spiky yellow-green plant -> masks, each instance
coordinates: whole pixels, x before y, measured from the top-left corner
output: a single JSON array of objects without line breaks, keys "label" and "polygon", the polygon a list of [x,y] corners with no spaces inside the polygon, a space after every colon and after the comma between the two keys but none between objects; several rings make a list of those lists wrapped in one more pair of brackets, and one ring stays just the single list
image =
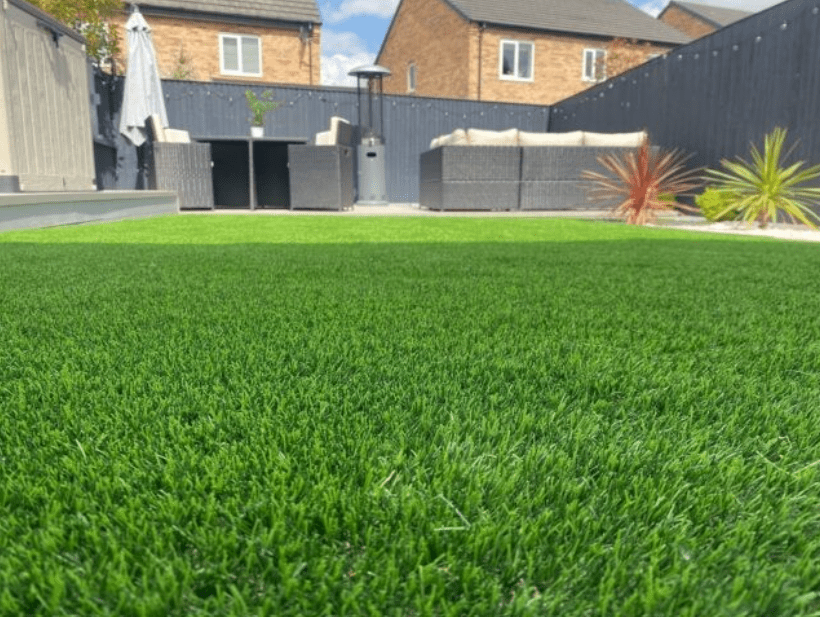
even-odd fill
[{"label": "spiky yellow-green plant", "polygon": [[628,151],[621,155],[610,153],[599,156],[597,160],[610,174],[584,170],[581,178],[592,181],[588,196],[590,200],[607,202],[622,200],[612,210],[613,214],[624,219],[628,224],[645,224],[656,220],[656,212],[677,207],[688,210],[695,210],[688,205],[673,202],[670,197],[687,195],[702,184],[698,169],[687,169],[685,163],[690,157],[677,150],[668,151],[652,148],[647,139],[637,150]]},{"label": "spiky yellow-green plant", "polygon": [[706,170],[707,177],[715,182],[714,188],[736,195],[718,216],[733,210],[739,211],[739,219],[749,222],[757,221],[763,228],[771,221],[776,221],[778,212],[782,213],[793,223],[800,222],[816,230],[818,228],[812,220],[820,221],[820,217],[810,209],[809,204],[820,202],[820,188],[799,186],[820,177],[820,165],[802,169],[806,162],[800,161],[785,167],[781,160],[788,158],[796,146],[796,141],[784,156],[783,149],[787,134],[786,129],[776,128],[765,136],[763,154],[751,144],[751,163],[740,158],[736,161],[721,160],[721,164],[727,171]]}]

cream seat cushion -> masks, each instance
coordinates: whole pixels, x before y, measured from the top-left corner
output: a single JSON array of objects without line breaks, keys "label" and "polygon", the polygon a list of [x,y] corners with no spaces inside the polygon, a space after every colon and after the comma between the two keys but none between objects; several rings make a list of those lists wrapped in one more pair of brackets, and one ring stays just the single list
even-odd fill
[{"label": "cream seat cushion", "polygon": [[320,132],[315,135],[315,145],[333,145],[333,141],[332,132],[329,130],[327,131]]},{"label": "cream seat cushion", "polygon": [[584,142],[583,139],[583,131],[579,131],[556,133],[543,133],[519,131],[519,144],[522,146],[582,146]]},{"label": "cream seat cushion", "polygon": [[583,132],[583,143],[587,146],[610,147],[637,147],[641,146],[648,136],[645,131],[626,133],[605,133]]},{"label": "cream seat cushion", "polygon": [[484,145],[507,146],[514,146],[518,145],[518,129],[512,128],[505,131],[495,131],[469,128],[467,132],[467,136],[469,145]]},{"label": "cream seat cushion", "polygon": [[189,132],[185,130],[174,129],[166,128],[164,131],[165,137],[165,141],[169,143],[191,143]]}]

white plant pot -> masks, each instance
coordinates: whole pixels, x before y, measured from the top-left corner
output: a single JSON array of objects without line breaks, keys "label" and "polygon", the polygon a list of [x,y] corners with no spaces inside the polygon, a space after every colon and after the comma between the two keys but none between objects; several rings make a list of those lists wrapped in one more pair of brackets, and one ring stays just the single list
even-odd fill
[{"label": "white plant pot", "polygon": [[257,138],[265,137],[264,136],[264,127],[262,126],[251,126],[250,131],[251,129],[251,136]]}]

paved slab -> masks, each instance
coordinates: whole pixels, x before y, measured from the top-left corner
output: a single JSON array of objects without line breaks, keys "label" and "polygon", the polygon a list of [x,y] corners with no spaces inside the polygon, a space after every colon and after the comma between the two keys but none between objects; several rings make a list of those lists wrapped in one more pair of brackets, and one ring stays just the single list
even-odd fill
[{"label": "paved slab", "polygon": [[[351,209],[343,211],[268,209],[219,209],[211,211],[180,211],[184,215],[194,214],[225,215],[283,216],[323,216],[362,217],[375,216],[500,218],[568,218],[618,221],[609,210],[555,210],[533,211],[451,211],[441,212],[429,210],[414,203],[392,203],[384,206],[355,206]],[[658,223],[649,226],[715,233],[751,235],[793,240],[820,242],[820,232],[799,225],[777,224],[770,225],[763,229],[746,223],[732,222],[709,223],[704,217],[674,212],[658,213]]]},{"label": "paved slab", "polygon": [[433,217],[516,218],[543,218],[547,217],[564,218],[605,219],[611,218],[608,210],[577,210],[543,211],[450,211],[441,212],[430,210],[413,203],[393,203],[382,206],[355,206],[351,209],[343,211],[313,210],[262,209],[253,210],[245,209],[218,209],[210,211],[182,211],[181,214],[248,215],[287,216],[357,216],[361,217],[374,216],[412,216]]}]

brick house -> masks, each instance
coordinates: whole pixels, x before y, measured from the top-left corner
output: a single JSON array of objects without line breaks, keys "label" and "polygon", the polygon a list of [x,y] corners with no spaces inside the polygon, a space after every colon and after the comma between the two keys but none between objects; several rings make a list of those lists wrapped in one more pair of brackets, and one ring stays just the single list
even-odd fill
[{"label": "brick house", "polygon": [[675,0],[671,0],[659,15],[658,19],[695,39],[706,35],[746,17],[754,13],[739,10],[689,2],[683,2]]},{"label": "brick house", "polygon": [[[138,8],[152,28],[153,40],[162,77],[208,81],[229,80],[252,82],[316,85],[320,83],[321,48],[320,17],[316,0],[256,0],[232,3],[221,0],[148,0]],[[129,11],[125,9],[117,19],[123,59],[127,57],[125,26]],[[118,65],[118,73],[124,69],[122,61]]]},{"label": "brick house", "polygon": [[391,70],[392,75],[384,80],[385,92],[489,101],[550,104],[568,97],[607,77],[607,48],[615,39],[624,40],[633,66],[689,41],[690,37],[652,17],[622,0],[423,0],[401,0],[375,62]]}]

